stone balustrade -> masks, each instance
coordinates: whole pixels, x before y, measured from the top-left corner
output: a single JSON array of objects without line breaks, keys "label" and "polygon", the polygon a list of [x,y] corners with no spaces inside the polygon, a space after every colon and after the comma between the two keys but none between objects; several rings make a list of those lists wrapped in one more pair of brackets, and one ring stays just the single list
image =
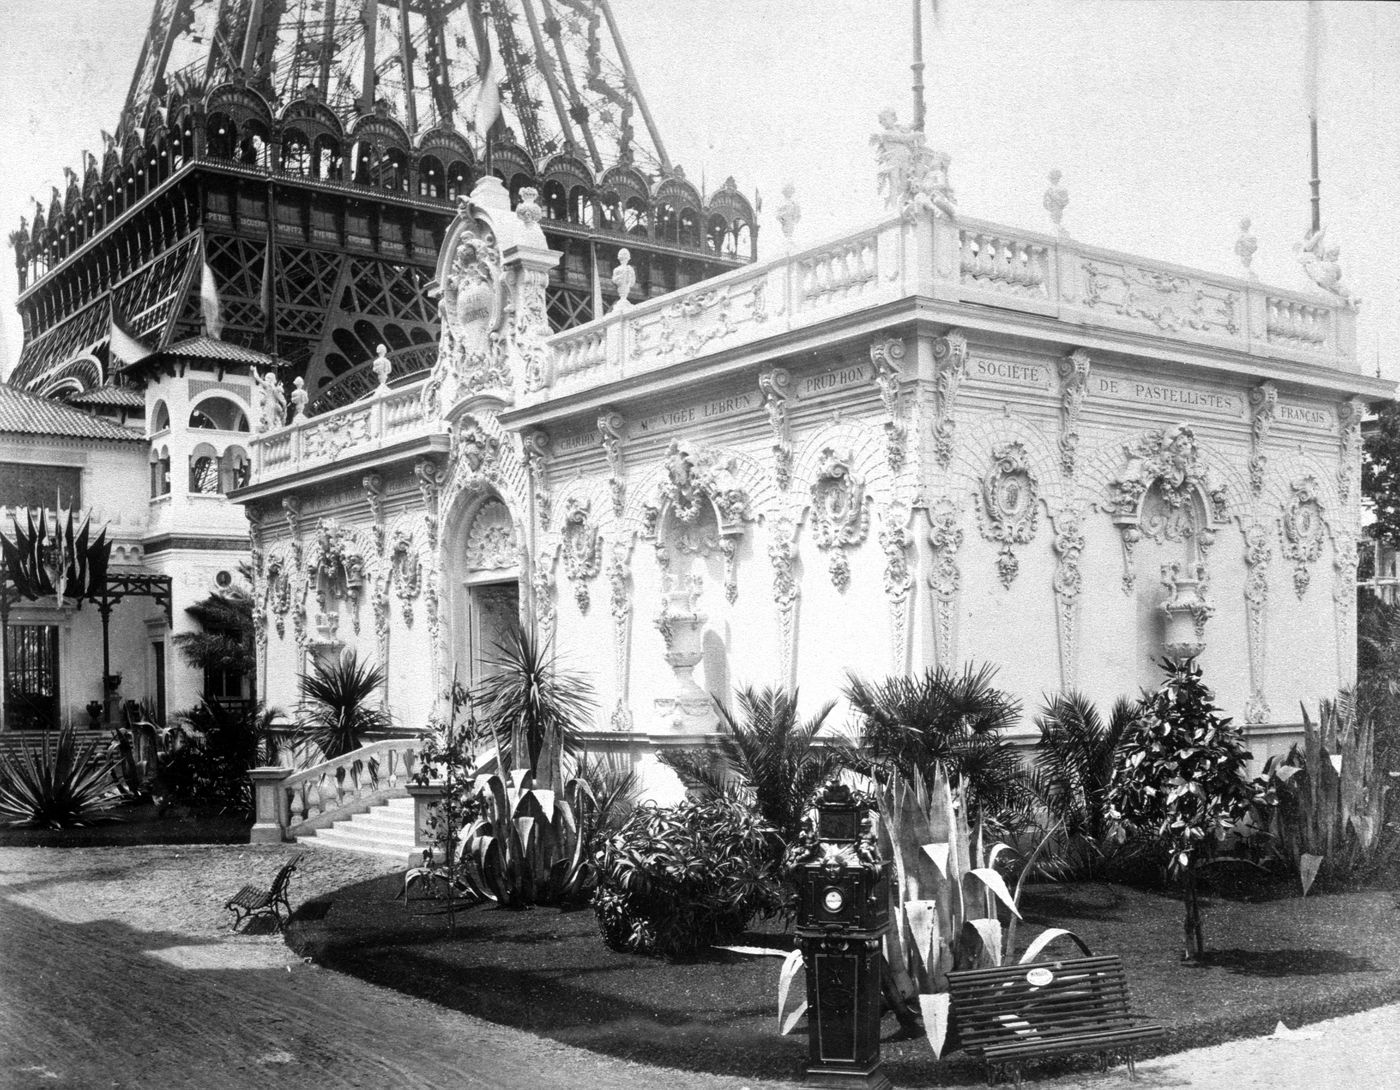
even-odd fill
[{"label": "stone balustrade", "polygon": [[287,841],[366,809],[385,798],[406,795],[421,743],[416,737],[383,739],[334,759],[327,760],[298,771],[288,767],[267,767],[250,770],[255,795],[255,822],[250,834],[250,843]]},{"label": "stone balustrade", "polygon": [[330,464],[347,455],[373,452],[421,436],[445,432],[444,423],[424,418],[421,403],[422,381],[394,389],[381,387],[355,402],[322,414],[297,420],[281,428],[255,436],[251,442],[255,482],[260,483]]},{"label": "stone balustrade", "polygon": [[915,294],[953,303],[976,303],[1055,318],[1081,328],[1139,332],[1167,340],[1355,371],[1355,312],[1323,293],[1279,289],[1234,276],[1213,274],[1136,257],[1074,240],[966,218],[921,220],[911,222],[895,219],[614,312],[551,338],[552,366],[542,389],[528,392],[522,402],[531,404],[657,370],[699,355],[749,347],[764,340]]}]

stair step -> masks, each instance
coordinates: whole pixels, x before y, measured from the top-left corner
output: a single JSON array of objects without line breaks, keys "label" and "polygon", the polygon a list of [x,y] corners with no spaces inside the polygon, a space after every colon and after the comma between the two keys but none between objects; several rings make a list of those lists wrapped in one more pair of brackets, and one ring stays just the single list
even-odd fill
[{"label": "stair step", "polygon": [[413,852],[415,837],[413,798],[394,798],[325,828],[298,837],[298,842],[390,858],[403,859]]}]

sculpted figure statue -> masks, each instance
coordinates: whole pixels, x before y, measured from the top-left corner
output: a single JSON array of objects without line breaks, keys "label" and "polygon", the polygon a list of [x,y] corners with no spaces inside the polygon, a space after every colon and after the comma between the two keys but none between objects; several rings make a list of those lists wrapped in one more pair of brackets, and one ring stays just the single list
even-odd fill
[{"label": "sculpted figure statue", "polygon": [[1309,234],[1302,244],[1294,244],[1303,268],[1311,280],[1326,291],[1339,297],[1349,306],[1354,307],[1360,303],[1360,299],[1352,295],[1342,281],[1342,274],[1338,260],[1340,247],[1325,245],[1325,227]]},{"label": "sculpted figure statue", "polygon": [[871,142],[877,149],[877,189],[889,208],[898,208],[907,219],[921,209],[954,218],[956,202],[948,179],[949,157],[926,146],[925,134],[899,123],[894,109],[885,108],[878,116],[882,131],[872,135]]},{"label": "sculpted figure statue", "polygon": [[371,366],[378,379],[378,387],[382,389],[387,388],[392,369],[392,363],[387,356],[387,347],[383,344],[378,344],[376,351],[376,356]]},{"label": "sculpted figure statue", "polygon": [[1239,225],[1240,233],[1234,248],[1235,252],[1239,258],[1248,278],[1252,280],[1257,280],[1258,276],[1252,268],[1252,259],[1258,248],[1258,242],[1251,232],[1252,221],[1249,217],[1241,218]]},{"label": "sculpted figure statue", "polygon": [[1069,196],[1067,188],[1061,184],[1062,172],[1058,169],[1053,169],[1049,172],[1048,179],[1050,184],[1043,196],[1043,205],[1049,214],[1057,232],[1062,236],[1067,234],[1062,225],[1063,214],[1069,202]]},{"label": "sculpted figure statue", "polygon": [[310,397],[305,389],[305,379],[298,375],[294,381],[294,387],[291,398],[294,409],[293,423],[306,421],[306,408]]},{"label": "sculpted figure statue", "polygon": [[267,431],[282,427],[285,423],[287,400],[281,384],[273,370],[269,369],[263,373],[259,381],[262,389],[262,430]]},{"label": "sculpted figure statue", "polygon": [[776,211],[776,217],[779,223],[788,249],[792,250],[794,232],[797,224],[801,218],[801,210],[794,198],[796,187],[790,182],[784,185],[782,192],[784,199]]},{"label": "sculpted figure statue", "polygon": [[613,312],[623,311],[631,306],[629,295],[636,282],[637,275],[635,270],[630,265],[630,250],[624,247],[618,251],[618,263],[613,270],[611,279],[618,292],[618,298],[612,309]]}]

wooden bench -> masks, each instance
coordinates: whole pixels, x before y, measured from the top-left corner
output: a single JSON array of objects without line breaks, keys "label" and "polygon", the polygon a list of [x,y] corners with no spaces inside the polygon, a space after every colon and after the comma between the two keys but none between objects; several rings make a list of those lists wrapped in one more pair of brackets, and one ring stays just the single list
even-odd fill
[{"label": "wooden bench", "polygon": [[270,914],[276,919],[278,931],[282,931],[285,925],[280,909],[285,908],[290,918],[291,912],[287,893],[291,877],[302,857],[298,855],[279,869],[274,878],[271,887],[266,889],[253,885],[246,885],[225,903],[225,908],[235,914],[230,930],[236,930],[239,924],[256,916]]},{"label": "wooden bench", "polygon": [[1030,963],[948,973],[952,1018],[962,1048],[987,1063],[989,1084],[1009,1068],[1019,1089],[1022,1062],[1044,1056],[1080,1052],[1097,1052],[1105,1069],[1113,1055],[1123,1054],[1131,1078],[1137,1078],[1132,1048],[1162,1036],[1162,1026],[1143,1022],[1131,1010],[1121,959],[1115,955]]}]

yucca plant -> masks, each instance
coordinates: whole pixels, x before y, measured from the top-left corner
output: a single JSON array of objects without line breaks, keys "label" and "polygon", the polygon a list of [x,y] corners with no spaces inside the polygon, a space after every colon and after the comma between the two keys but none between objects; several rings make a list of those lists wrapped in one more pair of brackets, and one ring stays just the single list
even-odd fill
[{"label": "yucca plant", "polygon": [[591,860],[604,841],[614,835],[627,821],[640,802],[644,786],[641,775],[635,767],[613,755],[602,758],[584,754],[577,765],[576,778],[587,787],[592,803],[587,813],[585,857]]},{"label": "yucca plant", "polygon": [[1121,698],[1115,703],[1106,721],[1083,693],[1073,692],[1051,696],[1035,721],[1042,735],[1035,749],[1035,769],[1029,784],[1062,831],[1048,866],[1063,876],[1091,876],[1112,847],[1109,836],[1113,824],[1108,817],[1108,796],[1112,783],[1117,751],[1140,714],[1138,703]]},{"label": "yucca plant", "polygon": [[850,674],[844,693],[861,719],[863,749],[870,757],[890,762],[905,774],[916,772],[926,781],[932,781],[937,767],[957,789],[962,789],[972,810],[981,819],[1013,828],[1025,822],[1032,802],[1019,752],[1003,736],[1020,719],[1020,703],[994,684],[996,668],[988,663],[978,667],[968,664],[960,674],[941,666],[918,675],[891,676],[876,684]]},{"label": "yucca plant", "polygon": [[[886,998],[907,1030],[920,1025],[937,1057],[948,1043],[950,1002],[947,974],[953,971],[1000,965],[1015,954],[1019,904],[1024,884],[1049,839],[1049,832],[1020,867],[1013,890],[997,867],[1015,853],[1006,843],[987,845],[984,824],[970,825],[965,788],[954,788],[938,763],[927,782],[918,770],[902,770],[887,762],[870,782],[878,807],[880,856],[892,862],[890,928],[883,940],[888,975]],[[802,964],[801,951],[793,951],[780,973],[779,1016],[783,1033],[794,1028],[804,1006],[791,1003],[791,987]],[[1019,963],[1034,961],[1052,942],[1067,941],[1090,953],[1082,939],[1065,929],[1049,928],[1036,937],[1019,956]]]},{"label": "yucca plant", "polygon": [[368,661],[362,662],[355,651],[345,650],[340,657],[329,662],[315,661],[311,672],[300,675],[301,702],[298,709],[296,735],[301,739],[318,747],[324,759],[332,760],[360,748],[367,733],[392,729],[392,715],[376,701],[385,679],[383,668]]},{"label": "yucca plant", "polygon": [[11,825],[28,825],[59,829],[85,826],[102,816],[103,807],[112,799],[115,788],[114,759],[98,741],[79,745],[72,726],[64,726],[52,744],[48,734],[44,735],[37,753],[25,739],[18,749],[0,759],[0,819]]},{"label": "yucca plant", "polygon": [[742,715],[737,719],[716,699],[720,730],[716,745],[710,749],[663,752],[660,759],[673,768],[699,802],[734,796],[751,804],[776,833],[775,858],[799,835],[805,814],[821,786],[841,768],[838,752],[817,743],[817,736],[835,704],[828,702],[804,722],[797,714],[798,694],[769,687],[759,692],[748,686],[735,692]]},{"label": "yucca plant", "polygon": [[1386,772],[1375,764],[1373,718],[1359,712],[1353,694],[1344,691],[1337,700],[1320,700],[1318,719],[1315,723],[1303,706],[1304,743],[1301,749],[1295,744],[1285,756],[1269,758],[1262,777],[1277,802],[1270,818],[1270,832],[1281,855],[1298,872],[1305,897],[1317,877],[1334,884],[1384,867],[1400,854],[1400,832],[1385,823],[1389,784]]}]

